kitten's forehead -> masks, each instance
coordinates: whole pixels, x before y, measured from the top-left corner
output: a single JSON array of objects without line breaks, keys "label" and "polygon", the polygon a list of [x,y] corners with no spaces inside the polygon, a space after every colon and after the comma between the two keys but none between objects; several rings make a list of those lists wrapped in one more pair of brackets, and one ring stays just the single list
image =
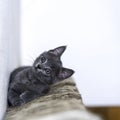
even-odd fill
[{"label": "kitten's forehead", "polygon": [[62,64],[60,57],[53,54],[47,51],[48,52],[43,52],[38,58],[39,60],[42,56],[45,57],[47,60],[47,64],[56,65],[57,66],[61,66]]},{"label": "kitten's forehead", "polygon": [[43,52],[40,56],[40,57],[43,56],[47,58],[47,59],[60,60],[60,57],[53,54],[49,52]]}]

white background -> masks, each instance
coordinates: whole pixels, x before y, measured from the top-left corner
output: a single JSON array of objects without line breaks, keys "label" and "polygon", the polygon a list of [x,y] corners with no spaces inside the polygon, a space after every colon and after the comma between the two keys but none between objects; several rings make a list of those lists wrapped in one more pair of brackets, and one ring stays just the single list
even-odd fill
[{"label": "white background", "polygon": [[77,72],[74,74],[74,78],[77,84],[78,89],[82,95],[83,101],[86,105],[90,106],[94,105],[120,105],[120,1],[118,0],[22,0],[21,7],[21,47],[22,65],[32,64],[33,59],[37,56],[42,52],[62,45],[68,45],[67,49],[62,58],[65,67],[73,68]]}]

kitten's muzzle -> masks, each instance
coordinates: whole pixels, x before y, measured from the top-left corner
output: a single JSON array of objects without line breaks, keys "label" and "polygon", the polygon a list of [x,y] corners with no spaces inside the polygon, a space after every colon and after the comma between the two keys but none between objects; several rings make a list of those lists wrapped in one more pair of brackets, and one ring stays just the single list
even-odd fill
[{"label": "kitten's muzzle", "polygon": [[41,70],[42,68],[40,64],[36,64],[35,66],[35,70]]}]

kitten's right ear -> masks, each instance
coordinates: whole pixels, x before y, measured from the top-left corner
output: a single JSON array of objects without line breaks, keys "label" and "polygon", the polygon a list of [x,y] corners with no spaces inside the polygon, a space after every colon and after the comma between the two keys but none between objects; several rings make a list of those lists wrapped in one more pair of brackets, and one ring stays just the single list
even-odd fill
[{"label": "kitten's right ear", "polygon": [[58,47],[52,50],[49,50],[49,52],[55,55],[60,57],[62,55],[66,48],[66,46],[62,46]]},{"label": "kitten's right ear", "polygon": [[62,68],[57,77],[57,81],[60,81],[66,79],[70,77],[74,74],[74,70],[66,68]]},{"label": "kitten's right ear", "polygon": [[58,74],[53,82],[54,83],[56,83],[66,79],[70,77],[74,74],[74,70],[66,68],[62,68]]}]

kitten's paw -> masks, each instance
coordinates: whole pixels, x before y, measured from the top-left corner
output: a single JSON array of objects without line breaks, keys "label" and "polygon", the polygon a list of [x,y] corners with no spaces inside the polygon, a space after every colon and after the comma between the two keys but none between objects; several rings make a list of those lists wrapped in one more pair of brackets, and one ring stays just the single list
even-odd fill
[{"label": "kitten's paw", "polygon": [[26,103],[36,98],[38,95],[33,92],[29,91],[24,91],[26,92],[23,92],[20,96],[21,99]]},{"label": "kitten's paw", "polygon": [[33,92],[28,91],[24,91],[26,92],[23,92],[20,96],[21,99],[26,103],[32,100],[34,96],[32,93]]},{"label": "kitten's paw", "polygon": [[29,98],[29,91],[26,91],[24,92],[20,95],[20,97],[23,101],[24,100],[28,98]]},{"label": "kitten's paw", "polygon": [[13,106],[20,106],[25,103],[24,102],[24,101],[20,99],[18,100],[16,100],[13,104]]}]

